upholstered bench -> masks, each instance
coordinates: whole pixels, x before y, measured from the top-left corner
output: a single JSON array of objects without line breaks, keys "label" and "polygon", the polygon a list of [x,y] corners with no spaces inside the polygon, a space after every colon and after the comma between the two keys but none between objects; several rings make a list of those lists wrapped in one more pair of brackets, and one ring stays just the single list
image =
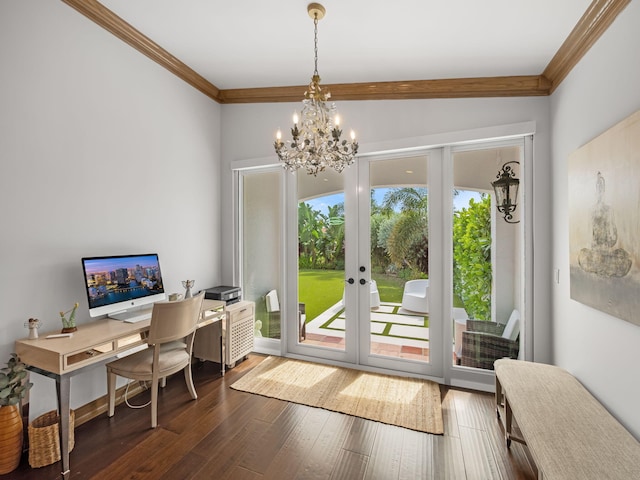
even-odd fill
[{"label": "upholstered bench", "polygon": [[[577,480],[640,479],[640,444],[586,389],[578,380],[566,371],[556,366],[501,358],[495,362],[497,411],[499,419],[501,410],[504,405],[505,431],[508,448],[513,440],[527,445],[539,472],[539,479],[552,480],[558,479]],[[512,436],[512,421],[514,417],[523,437]]]}]

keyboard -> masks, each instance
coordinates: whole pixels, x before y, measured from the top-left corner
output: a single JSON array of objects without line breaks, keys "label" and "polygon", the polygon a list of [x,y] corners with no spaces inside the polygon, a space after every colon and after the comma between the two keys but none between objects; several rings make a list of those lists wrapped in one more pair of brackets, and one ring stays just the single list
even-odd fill
[{"label": "keyboard", "polygon": [[151,318],[151,312],[145,312],[140,314],[129,317],[124,319],[124,322],[129,323],[136,323],[142,321],[147,320]]},{"label": "keyboard", "polygon": [[113,319],[123,321],[127,323],[136,323],[142,321],[151,319],[152,309],[143,309],[145,310],[140,310],[126,311],[121,313],[115,314],[110,314],[109,317]]}]

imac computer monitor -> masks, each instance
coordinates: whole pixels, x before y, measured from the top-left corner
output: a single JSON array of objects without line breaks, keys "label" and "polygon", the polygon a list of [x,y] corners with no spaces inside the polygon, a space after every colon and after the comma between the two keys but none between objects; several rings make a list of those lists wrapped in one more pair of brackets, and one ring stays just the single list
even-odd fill
[{"label": "imac computer monitor", "polygon": [[[112,318],[128,321],[140,316],[140,306],[154,303],[165,299],[165,293],[157,254],[143,254],[141,255],[128,255],[93,257],[82,258],[86,290],[89,307],[89,313],[91,317],[106,315]],[[144,309],[145,315],[150,316],[150,309]]]}]

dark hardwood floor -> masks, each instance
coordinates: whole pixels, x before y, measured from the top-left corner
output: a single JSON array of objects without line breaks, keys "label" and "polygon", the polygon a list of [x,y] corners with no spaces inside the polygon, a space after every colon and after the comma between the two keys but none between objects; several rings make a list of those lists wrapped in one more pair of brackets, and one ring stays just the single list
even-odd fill
[{"label": "dark hardwood floor", "polygon": [[[221,378],[215,364],[205,362],[194,365],[194,380],[198,394],[197,401],[191,401],[181,375],[170,379],[159,397],[159,427],[151,430],[149,409],[133,410],[124,405],[117,406],[115,416],[110,419],[103,415],[75,428],[75,447],[71,454],[71,478],[76,479],[353,479],[482,479],[537,479],[537,473],[524,446],[514,442],[510,449],[506,448],[501,427],[495,416],[493,395],[441,386],[445,431],[445,435],[431,435],[345,415],[232,390],[228,387],[262,360],[262,356],[252,355]],[[16,471],[0,477],[15,480],[60,479],[60,463],[32,470],[25,457]],[[134,403],[144,403],[150,397],[147,391],[132,399]]]}]

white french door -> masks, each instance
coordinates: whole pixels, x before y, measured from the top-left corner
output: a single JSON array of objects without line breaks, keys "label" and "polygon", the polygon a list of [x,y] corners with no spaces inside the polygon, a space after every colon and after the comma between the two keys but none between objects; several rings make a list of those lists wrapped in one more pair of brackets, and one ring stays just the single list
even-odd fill
[{"label": "white french door", "polygon": [[[315,256],[306,248],[315,231],[307,225],[295,231],[290,228],[288,241],[298,243],[298,251],[288,248],[288,278],[299,280],[289,282],[288,294],[306,307],[316,303],[314,296],[330,295],[329,287],[324,288],[322,279],[340,276],[340,288],[335,290],[324,311],[305,311],[309,315],[304,338],[296,330],[297,326],[290,325],[287,347],[289,353],[341,362],[437,377],[442,377],[442,302],[429,300],[441,295],[442,276],[441,255],[436,254],[442,247],[438,225],[442,218],[440,212],[441,181],[431,181],[441,177],[442,150],[436,149],[401,157],[363,157],[342,173],[322,172],[316,178],[299,172],[295,182],[290,178],[290,184],[296,192],[295,199],[290,194],[289,205],[297,205],[298,222],[309,222],[314,213],[325,220],[314,233],[341,225],[344,229],[344,265],[340,260],[324,266],[332,270],[324,271],[318,266],[320,253]],[[423,292],[424,306],[403,305],[403,291],[407,281],[426,278],[431,286]],[[316,275],[315,283],[305,281],[307,275]],[[392,238],[383,241],[381,235],[392,233]],[[318,291],[308,291],[308,284],[312,284]],[[389,228],[394,222],[404,228]],[[387,253],[392,244],[398,251]],[[289,308],[297,307],[292,301]]]},{"label": "white french door", "polygon": [[358,270],[365,264],[369,273],[368,280],[373,280],[378,291],[377,295],[359,287],[358,293],[359,358],[361,364],[370,366],[435,377],[442,377],[442,303],[437,299],[441,296],[442,270],[439,251],[442,247],[440,210],[442,149],[432,149],[406,156],[378,156],[360,159],[358,176],[358,240]]},{"label": "white french door", "polygon": [[[531,192],[533,137],[525,133],[533,130],[529,123],[508,128],[495,127],[490,142],[464,134],[452,145],[436,148],[414,146],[409,150],[360,156],[354,165],[339,174],[333,171],[322,172],[315,177],[300,171],[296,176],[285,173],[278,164],[261,166],[245,162],[235,169],[238,200],[236,264],[234,282],[242,286],[245,298],[256,301],[256,351],[413,374],[441,380],[448,384],[489,390],[493,384],[493,371],[469,366],[462,361],[466,318],[502,322],[506,312],[520,310],[520,358],[531,360],[533,341],[531,289],[532,281],[532,209],[525,192]],[[517,224],[507,223],[496,213],[491,183],[503,162],[518,161],[521,184]],[[485,251],[490,290],[468,289],[470,283],[462,277],[466,250],[459,245]],[[490,233],[462,241],[457,224],[478,218]],[[410,281],[429,288],[405,300]],[[443,144],[425,137],[424,145]]]},{"label": "white french door", "polygon": [[[356,282],[353,271],[357,262],[357,187],[358,169],[351,167],[340,173],[330,170],[312,176],[303,171],[287,176],[287,271],[287,310],[300,312],[294,322],[289,322],[287,326],[287,352],[308,357],[320,358],[335,362],[358,364],[357,339],[358,322],[353,313],[356,307]],[[305,331],[301,331],[301,322],[305,323]],[[353,278],[353,284],[347,282],[348,278]]]}]

